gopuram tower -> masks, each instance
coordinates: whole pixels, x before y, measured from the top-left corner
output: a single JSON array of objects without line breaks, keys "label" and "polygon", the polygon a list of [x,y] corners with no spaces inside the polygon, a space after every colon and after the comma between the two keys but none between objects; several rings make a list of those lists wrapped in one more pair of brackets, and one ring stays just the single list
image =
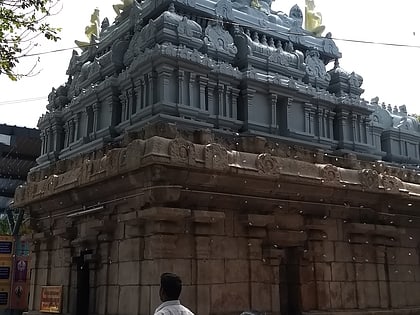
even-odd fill
[{"label": "gopuram tower", "polygon": [[[331,36],[318,37],[302,28],[303,14],[297,5],[287,14],[273,12],[269,0],[145,0],[118,8],[119,15],[112,24],[106,21],[80,54],[74,52],[68,68],[69,81],[51,92],[46,114],[39,119],[43,152],[24,185],[16,190],[15,206],[25,209],[32,233],[25,236],[32,241],[32,257],[29,314],[39,314],[44,286],[62,286],[60,313],[66,314],[93,314],[102,315],[151,314],[159,303],[159,277],[162,272],[177,272],[185,282],[181,301],[198,315],[229,315],[249,311],[282,315],[307,314],[420,314],[420,276],[419,253],[420,225],[420,177],[418,172],[420,135],[418,122],[408,115],[404,106],[394,108],[362,99],[362,76],[339,68],[341,55]],[[336,62],[328,72],[326,65]]]}]

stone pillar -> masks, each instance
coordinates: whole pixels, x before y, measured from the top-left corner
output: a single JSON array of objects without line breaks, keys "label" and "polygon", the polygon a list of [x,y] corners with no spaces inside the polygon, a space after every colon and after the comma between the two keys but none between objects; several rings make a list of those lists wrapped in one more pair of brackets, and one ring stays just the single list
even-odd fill
[{"label": "stone pillar", "polygon": [[224,116],[224,112],[225,104],[224,105],[225,97],[224,98],[225,90],[225,85],[219,81],[217,89],[218,105],[218,113],[216,113],[220,116]]},{"label": "stone pillar", "polygon": [[304,106],[304,132],[308,134],[313,134],[314,132],[314,124],[313,109],[313,105],[309,103],[305,103]]},{"label": "stone pillar", "polygon": [[134,92],[132,87],[130,87],[127,92],[128,96],[128,112],[127,119],[131,119],[130,118],[135,111],[135,92]]},{"label": "stone pillar", "polygon": [[169,101],[170,93],[170,80],[173,69],[174,68],[166,66],[162,66],[157,69],[157,73],[159,85],[161,87],[160,92],[158,98],[159,96],[161,102],[165,103]]},{"label": "stone pillar", "polygon": [[343,111],[341,111],[337,113],[338,125],[338,140],[342,143],[343,143],[348,140],[347,130],[347,125],[348,113]]},{"label": "stone pillar", "polygon": [[44,130],[42,130],[40,131],[41,147],[41,156],[45,154],[46,152],[46,139]]},{"label": "stone pillar", "polygon": [[277,94],[271,93],[270,97],[271,99],[271,121],[270,128],[273,133],[277,128],[278,123],[277,120],[277,104],[278,98]]},{"label": "stone pillar", "polygon": [[185,75],[184,71],[180,70],[178,72],[178,103],[180,104],[184,104],[184,81]]},{"label": "stone pillar", "polygon": [[327,134],[329,139],[334,139],[334,122],[335,112],[331,111],[328,111],[327,116]]},{"label": "stone pillar", "polygon": [[[368,144],[368,138],[369,128],[370,118],[368,117],[363,117],[363,139],[363,143]],[[417,153],[417,150],[416,151]]]},{"label": "stone pillar", "polygon": [[196,107],[198,106],[194,106],[194,86],[196,78],[196,73],[195,75],[192,71],[190,74],[189,81],[189,103],[188,105],[192,107]]},{"label": "stone pillar", "polygon": [[62,138],[63,129],[62,126],[58,122],[54,122],[51,129],[53,134],[53,151],[60,151],[62,147],[62,142],[61,144]]},{"label": "stone pillar", "polygon": [[240,92],[239,89],[232,87],[232,118],[236,120],[238,119],[238,115],[237,111],[239,92]]},{"label": "stone pillar", "polygon": [[208,84],[208,110],[210,114],[215,114],[215,107],[214,94],[213,94],[216,88],[216,83],[212,81],[209,81]]},{"label": "stone pillar", "polygon": [[78,140],[80,136],[79,133],[80,117],[80,113],[79,113],[75,114],[75,115],[73,119],[75,122],[75,132],[74,141],[77,141]]},{"label": "stone pillar", "polygon": [[141,109],[145,108],[147,105],[147,83],[144,78],[142,81],[141,79],[141,88],[142,98]]},{"label": "stone pillar", "polygon": [[95,132],[98,131],[100,127],[99,124],[99,117],[100,107],[101,107],[99,102],[95,102],[93,105],[93,133],[97,133]]},{"label": "stone pillar", "polygon": [[154,102],[154,76],[153,72],[150,72],[148,75],[148,89],[149,87],[148,94],[148,105],[152,105]]},{"label": "stone pillar", "polygon": [[128,106],[127,102],[128,103],[126,91],[123,91],[120,96],[120,100],[122,108],[121,111],[121,122],[124,122],[126,119],[127,121],[128,114],[127,116]]},{"label": "stone pillar", "polygon": [[69,127],[68,120],[64,125],[64,141],[63,145],[64,147],[65,148],[69,146]]},{"label": "stone pillar", "polygon": [[351,125],[352,139],[351,139],[353,143],[357,142],[357,127],[358,129],[357,122],[357,115],[353,113],[350,114],[351,121]]},{"label": "stone pillar", "polygon": [[208,78],[201,76],[199,76],[199,102],[200,102],[199,106],[200,110],[204,111],[207,110],[206,105],[206,87],[208,84]]}]

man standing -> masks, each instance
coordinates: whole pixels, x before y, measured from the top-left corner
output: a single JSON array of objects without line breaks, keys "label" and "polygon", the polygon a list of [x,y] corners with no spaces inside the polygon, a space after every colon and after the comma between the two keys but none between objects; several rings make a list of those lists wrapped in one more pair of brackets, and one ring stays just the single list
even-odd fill
[{"label": "man standing", "polygon": [[162,304],[155,310],[154,315],[195,315],[189,309],[180,304],[179,298],[182,288],[182,282],[179,276],[175,274],[171,273],[162,273],[160,280],[160,289],[159,293]]}]

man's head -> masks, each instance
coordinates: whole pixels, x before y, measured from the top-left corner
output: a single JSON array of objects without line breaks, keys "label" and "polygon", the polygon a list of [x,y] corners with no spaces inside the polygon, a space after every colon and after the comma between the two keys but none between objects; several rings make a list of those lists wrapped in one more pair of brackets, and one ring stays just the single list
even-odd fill
[{"label": "man's head", "polygon": [[179,276],[175,274],[171,273],[164,273],[161,275],[160,284],[161,282],[160,289],[160,298],[162,302],[173,300],[178,300],[182,289],[182,282]]}]

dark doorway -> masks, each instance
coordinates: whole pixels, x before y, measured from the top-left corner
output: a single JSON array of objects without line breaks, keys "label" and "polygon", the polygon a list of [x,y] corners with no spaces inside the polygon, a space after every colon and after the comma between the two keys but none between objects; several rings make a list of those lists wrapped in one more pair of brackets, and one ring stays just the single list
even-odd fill
[{"label": "dark doorway", "polygon": [[76,258],[77,274],[77,284],[76,307],[76,315],[89,315],[89,282],[90,284],[89,277],[89,263],[85,261],[84,256],[88,252],[82,252],[80,256]]},{"label": "dark doorway", "polygon": [[301,314],[300,302],[299,265],[299,250],[295,246],[290,248],[285,248],[283,254],[280,258],[279,273],[279,281],[280,315],[296,315]]}]

